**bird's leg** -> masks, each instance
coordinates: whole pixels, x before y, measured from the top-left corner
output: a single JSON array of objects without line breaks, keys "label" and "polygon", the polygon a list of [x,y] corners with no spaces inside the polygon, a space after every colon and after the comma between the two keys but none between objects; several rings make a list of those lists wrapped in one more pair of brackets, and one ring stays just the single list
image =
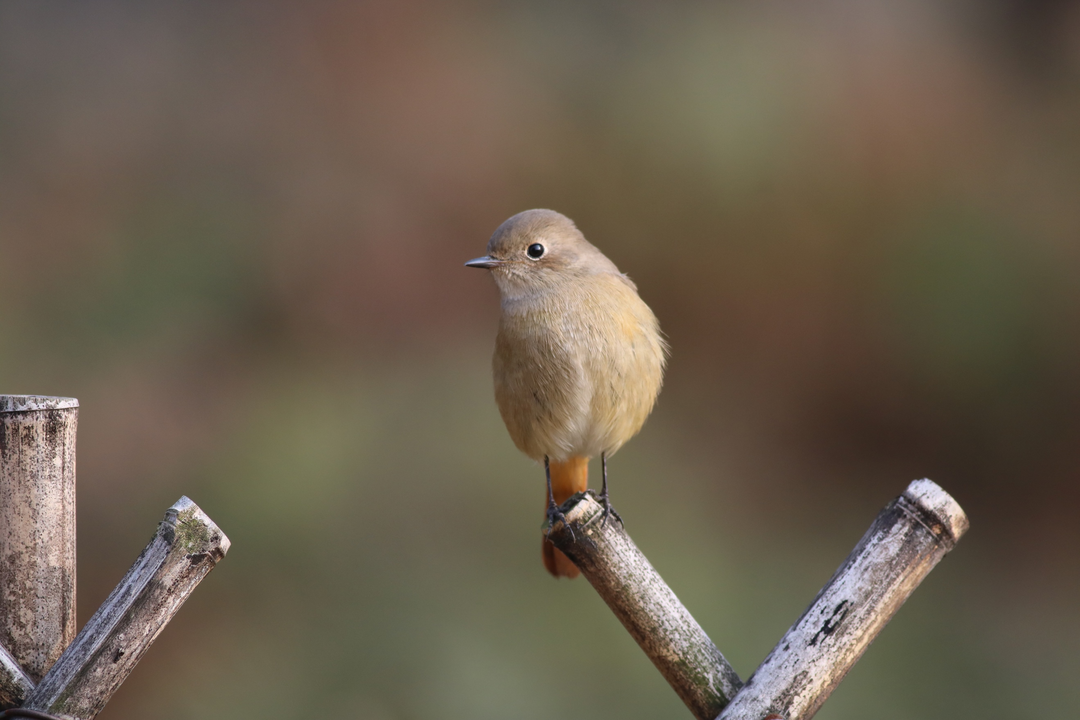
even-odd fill
[{"label": "bird's leg", "polygon": [[554,497],[552,487],[550,467],[550,462],[548,456],[545,456],[545,470],[549,500],[547,511],[547,520],[549,525],[547,534],[549,534],[557,521],[562,521],[571,535],[572,540],[574,537],[573,531],[559,507],[556,503]]},{"label": "bird's leg", "polygon": [[601,452],[602,476],[602,489],[599,498],[603,505],[604,509],[602,523],[602,527],[605,526],[609,515],[613,515],[622,525],[623,523],[622,519],[619,514],[612,506],[609,499],[607,481],[606,452]]}]

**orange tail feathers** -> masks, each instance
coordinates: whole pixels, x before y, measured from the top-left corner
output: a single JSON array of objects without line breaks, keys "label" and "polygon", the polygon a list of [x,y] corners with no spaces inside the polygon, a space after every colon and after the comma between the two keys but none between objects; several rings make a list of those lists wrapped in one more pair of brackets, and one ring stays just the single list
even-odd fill
[{"label": "orange tail feathers", "polygon": [[[576,493],[585,491],[588,486],[588,457],[572,457],[562,462],[551,461],[549,464],[553,494],[556,504],[560,505]],[[557,549],[551,542],[544,538],[542,545],[542,556],[545,567],[555,577],[576,578],[580,571],[567,556]],[[545,493],[545,509],[547,506],[547,499]]]}]

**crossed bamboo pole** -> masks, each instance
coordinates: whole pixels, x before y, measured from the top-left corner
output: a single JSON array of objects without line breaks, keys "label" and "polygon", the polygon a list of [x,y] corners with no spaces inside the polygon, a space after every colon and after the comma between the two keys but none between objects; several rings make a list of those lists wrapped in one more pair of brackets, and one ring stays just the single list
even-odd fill
[{"label": "crossed bamboo pole", "polygon": [[935,483],[926,479],[915,481],[882,511],[835,574],[745,684],[626,533],[619,521],[602,522],[602,506],[588,493],[579,493],[562,506],[567,523],[559,522],[549,531],[552,542],[573,560],[698,720],[804,720],[811,718],[911,593],[968,529],[968,519],[959,505]]},{"label": "crossed bamboo pole", "polygon": [[79,633],[75,633],[75,441],[79,403],[73,398],[0,395],[0,652],[0,710],[18,707],[69,720],[90,720],[98,714],[192,591],[229,549],[230,541],[207,515],[185,496],[168,509],[151,541],[107,599]]}]

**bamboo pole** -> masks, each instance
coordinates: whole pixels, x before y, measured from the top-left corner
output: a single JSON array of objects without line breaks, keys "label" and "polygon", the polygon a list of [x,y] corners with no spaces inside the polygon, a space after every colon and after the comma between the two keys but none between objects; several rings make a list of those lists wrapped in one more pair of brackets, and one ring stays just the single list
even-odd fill
[{"label": "bamboo pole", "polygon": [[118,585],[25,701],[25,707],[70,720],[93,720],[133,669],[146,650],[203,578],[226,554],[231,542],[206,514],[188,498],[183,497],[167,511],[154,537]]},{"label": "bamboo pole", "polygon": [[[31,680],[39,680],[73,639],[76,629],[75,506],[75,448],[79,401],[72,398],[0,395],[0,584],[0,643]],[[10,674],[7,663],[0,662],[1,685],[25,689],[25,679]],[[17,698],[2,698],[5,703]]]},{"label": "bamboo pole", "polygon": [[968,518],[955,500],[931,480],[912,481],[907,490],[880,513],[854,550],[720,716],[718,720],[757,720],[772,715],[789,720],[805,720],[811,718],[910,594],[969,528]]},{"label": "bamboo pole", "polygon": [[601,522],[602,506],[588,493],[579,493],[562,506],[567,525],[558,521],[549,534],[550,540],[574,562],[698,720],[713,720],[742,686],[740,679],[717,648],[632,541],[618,521]]},{"label": "bamboo pole", "polygon": [[0,710],[20,706],[34,688],[34,683],[26,674],[18,663],[4,647],[0,646]]}]

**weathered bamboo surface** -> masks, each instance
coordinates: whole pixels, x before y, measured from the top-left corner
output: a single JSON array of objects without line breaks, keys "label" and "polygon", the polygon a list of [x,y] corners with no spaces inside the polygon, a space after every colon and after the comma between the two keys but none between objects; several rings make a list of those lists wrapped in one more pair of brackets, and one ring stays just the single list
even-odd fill
[{"label": "weathered bamboo surface", "polygon": [[606,524],[601,523],[602,507],[591,495],[582,493],[575,496],[562,506],[569,527],[558,521],[548,537],[575,563],[698,720],[713,720],[743,684],[725,658],[628,536],[621,523],[611,518]]},{"label": "weathered bamboo surface", "polygon": [[[31,680],[38,681],[74,638],[76,627],[75,448],[79,401],[72,398],[0,395],[0,643]],[[0,662],[0,670],[6,677],[0,684],[21,683],[1,668],[7,665]]]},{"label": "weathered bamboo surface", "polygon": [[812,716],[916,587],[968,529],[969,521],[958,503],[935,483],[926,479],[912,482],[904,493],[881,512],[857,546],[791,629],[777,645],[720,716],[720,720],[758,720],[773,713],[787,720],[806,720]]},{"label": "weathered bamboo surface", "polygon": [[202,579],[226,554],[231,542],[204,512],[185,496],[168,510],[155,535],[132,567],[64,653],[28,697],[25,707],[72,720],[90,720],[99,713],[167,623]]},{"label": "weathered bamboo surface", "polygon": [[15,660],[5,648],[0,647],[0,708],[5,709],[20,706],[34,688],[33,682],[26,674]]}]

